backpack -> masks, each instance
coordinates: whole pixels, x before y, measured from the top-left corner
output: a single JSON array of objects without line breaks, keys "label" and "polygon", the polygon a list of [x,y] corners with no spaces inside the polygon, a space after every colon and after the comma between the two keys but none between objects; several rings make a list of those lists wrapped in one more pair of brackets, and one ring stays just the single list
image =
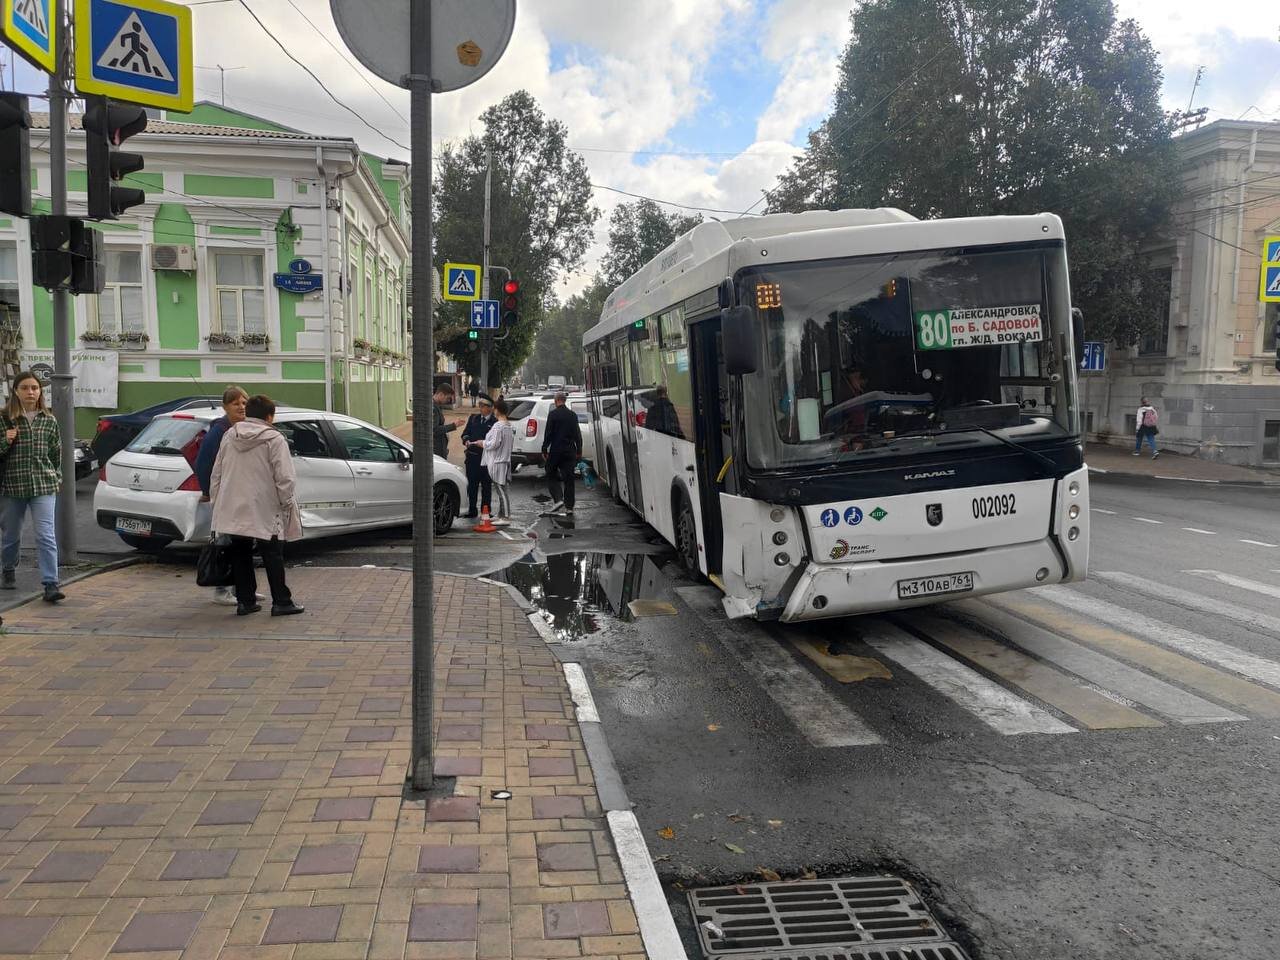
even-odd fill
[{"label": "backpack", "polygon": [[1144,411],[1142,423],[1143,427],[1156,427],[1158,422],[1158,414],[1154,408],[1149,408]]}]

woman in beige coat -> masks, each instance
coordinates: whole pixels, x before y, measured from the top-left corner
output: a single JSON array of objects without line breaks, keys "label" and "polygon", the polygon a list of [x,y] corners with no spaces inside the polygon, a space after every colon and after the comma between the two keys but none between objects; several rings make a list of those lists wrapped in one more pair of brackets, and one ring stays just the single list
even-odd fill
[{"label": "woman in beige coat", "polygon": [[267,397],[259,394],[247,400],[245,418],[228,429],[218,451],[211,478],[212,528],[217,534],[230,536],[238,616],[257,612],[262,608],[256,601],[256,579],[252,565],[255,547],[262,557],[272,597],[272,617],[303,613],[304,607],[294,603],[285,578],[282,542],[302,538],[301,518],[295,497],[296,475],[286,439],[272,426],[276,405]]}]

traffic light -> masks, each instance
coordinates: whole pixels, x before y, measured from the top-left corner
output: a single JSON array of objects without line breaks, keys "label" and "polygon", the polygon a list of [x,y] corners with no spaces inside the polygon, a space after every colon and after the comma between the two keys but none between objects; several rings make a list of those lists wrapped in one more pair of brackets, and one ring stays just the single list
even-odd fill
[{"label": "traffic light", "polygon": [[100,294],[105,286],[103,239],[100,232],[90,227],[81,219],[57,215],[44,215],[31,218],[30,225],[34,285],[50,290],[65,289],[77,294],[84,293]]},{"label": "traffic light", "polygon": [[31,213],[29,135],[31,122],[27,97],[16,93],[0,93],[0,212],[28,218]]},{"label": "traffic light", "polygon": [[144,159],[140,154],[122,152],[118,148],[129,138],[145,130],[147,125],[147,115],[142,107],[124,104],[114,104],[105,97],[89,97],[82,122],[86,135],[88,170],[88,215],[90,219],[115,220],[126,209],[143,203],[146,198],[142,189],[115,186],[123,177],[144,169]]},{"label": "traffic light", "polygon": [[519,283],[513,279],[508,279],[503,288],[504,296],[501,307],[501,324],[505,329],[514,325],[518,319],[519,313],[519,294],[520,290]]}]

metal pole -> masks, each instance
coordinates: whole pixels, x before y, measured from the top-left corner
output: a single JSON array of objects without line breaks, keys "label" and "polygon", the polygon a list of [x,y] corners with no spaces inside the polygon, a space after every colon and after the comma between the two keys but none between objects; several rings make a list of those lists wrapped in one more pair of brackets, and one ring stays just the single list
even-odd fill
[{"label": "metal pole", "polygon": [[[70,295],[66,290],[58,289],[52,292],[54,347],[54,373],[52,377],[52,401],[61,437],[61,460],[62,480],[56,508],[56,535],[60,563],[74,563],[77,558],[76,530],[75,433],[73,382],[71,367]],[[51,29],[57,30],[58,69],[50,78],[48,89],[50,109],[51,212],[55,216],[66,215],[66,97],[64,92],[67,32],[63,24],[64,0],[54,0]]]},{"label": "metal pole", "polygon": [[[489,278],[490,262],[490,214],[491,192],[491,150],[486,145],[486,166],[484,196],[482,279],[482,298],[488,300],[490,296],[490,282]],[[489,356],[493,334],[488,328],[481,330],[481,357],[480,378],[481,390],[488,390]]]},{"label": "metal pole", "polygon": [[433,321],[434,297],[431,207],[431,0],[412,0],[410,18],[411,78],[411,130],[412,248],[414,338],[413,351],[414,529],[412,599],[412,732],[409,774],[413,789],[424,790],[433,785],[432,715],[433,711],[433,443],[434,421],[431,398],[435,355]]}]

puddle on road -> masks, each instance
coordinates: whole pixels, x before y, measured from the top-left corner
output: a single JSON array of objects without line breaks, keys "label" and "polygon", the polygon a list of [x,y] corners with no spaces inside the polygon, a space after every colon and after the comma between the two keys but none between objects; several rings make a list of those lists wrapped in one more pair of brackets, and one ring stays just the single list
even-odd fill
[{"label": "puddle on road", "polygon": [[563,641],[570,642],[584,639],[603,630],[606,618],[613,618],[628,622],[635,619],[629,607],[631,600],[660,598],[669,586],[661,568],[674,558],[669,552],[654,554],[610,554],[594,552],[567,552],[549,555],[541,563],[530,554],[493,577],[511,583],[533,604],[545,614],[552,630]]}]

